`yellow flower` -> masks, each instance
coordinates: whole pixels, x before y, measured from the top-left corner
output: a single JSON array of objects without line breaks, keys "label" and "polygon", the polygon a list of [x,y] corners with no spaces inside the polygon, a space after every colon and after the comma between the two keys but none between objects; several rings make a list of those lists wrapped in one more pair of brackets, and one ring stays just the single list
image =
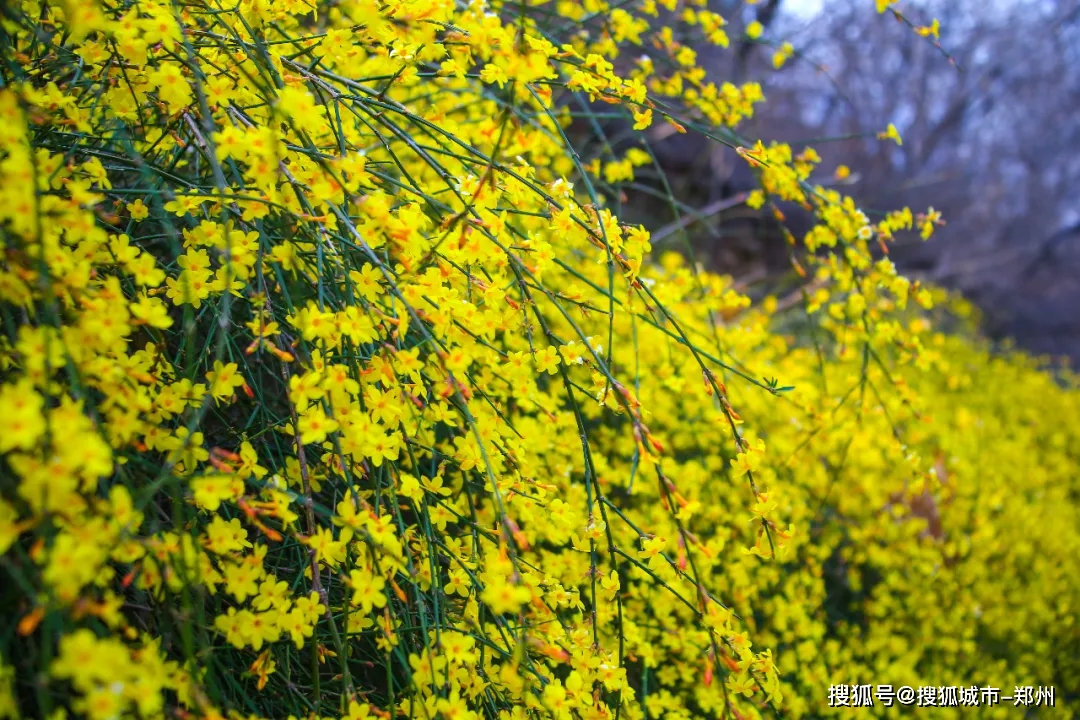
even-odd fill
[{"label": "yellow flower", "polygon": [[784,42],[778,50],[774,54],[772,58],[772,62],[774,69],[779,69],[784,66],[789,59],[794,56],[794,46],[789,42]]},{"label": "yellow flower", "polygon": [[556,374],[558,371],[560,356],[556,347],[552,346],[548,346],[541,350],[533,353],[538,372],[544,372],[550,374]]},{"label": "yellow flower", "polygon": [[329,434],[336,431],[339,426],[336,420],[327,417],[321,406],[317,405],[311,405],[303,411],[299,418],[300,441],[305,444],[314,443],[319,443],[325,440]]},{"label": "yellow flower", "polygon": [[278,93],[278,107],[288,120],[292,122],[298,130],[317,135],[325,128],[325,117],[322,111],[322,106],[317,104],[313,95],[304,89],[294,86],[287,86]]},{"label": "yellow flower", "polygon": [[916,33],[923,37],[932,37],[935,39],[940,39],[940,23],[938,19],[934,18],[930,26],[922,26],[915,28]]},{"label": "yellow flower", "polygon": [[173,320],[168,314],[167,307],[159,300],[144,295],[139,296],[138,301],[130,305],[130,310],[134,319],[133,324],[140,325],[146,325],[160,329],[166,329],[172,326]]},{"label": "yellow flower", "polygon": [[35,390],[29,380],[22,380],[18,382],[0,385],[0,414],[4,419],[4,432],[0,434],[0,453],[18,448],[26,450],[31,449],[46,430],[45,417],[43,413],[44,400]]},{"label": "yellow flower", "polygon": [[146,219],[149,215],[149,210],[140,197],[133,202],[126,205],[126,207],[133,220],[141,220]]},{"label": "yellow flower", "polygon": [[305,543],[313,550],[316,560],[331,567],[335,567],[343,561],[346,553],[347,539],[346,533],[351,534],[347,529],[343,531],[342,539],[335,540],[333,530],[329,528],[321,527],[316,529],[314,534],[306,539]]},{"label": "yellow flower", "polygon": [[651,109],[647,108],[641,110],[635,110],[633,113],[633,129],[639,131],[648,129],[651,125],[653,120],[653,113]]},{"label": "yellow flower", "polygon": [[757,501],[751,508],[753,515],[763,518],[777,508],[777,502],[772,494],[765,493],[758,493]]},{"label": "yellow flower", "polygon": [[765,448],[764,442],[760,438],[747,446],[745,450],[738,453],[732,464],[732,471],[736,477],[757,471],[762,462]]},{"label": "yellow flower", "polygon": [[532,595],[528,588],[518,584],[510,582],[504,579],[496,579],[485,586],[480,596],[482,601],[496,614],[515,613],[519,611],[523,605],[531,600]]},{"label": "yellow flower", "polygon": [[189,481],[194,495],[194,500],[201,508],[211,511],[215,511],[219,508],[222,501],[238,499],[243,492],[243,483],[239,478],[226,475],[210,475],[198,478],[194,478]]},{"label": "yellow flower", "polygon": [[489,63],[481,70],[480,77],[483,82],[493,84],[498,84],[500,88],[504,86],[509,79],[506,72],[502,67]]},{"label": "yellow flower", "polygon": [[206,547],[213,552],[220,555],[240,550],[253,546],[247,539],[247,531],[243,529],[239,519],[233,518],[227,522],[221,516],[215,516],[212,522],[207,526],[205,542]]},{"label": "yellow flower", "polygon": [[878,134],[878,139],[892,139],[898,146],[902,146],[902,139],[894,124],[890,123],[885,131]]},{"label": "yellow flower", "polygon": [[442,640],[441,647],[444,656],[450,663],[459,664],[468,664],[476,661],[475,646],[475,640],[469,635],[459,632],[452,632],[444,635]]}]

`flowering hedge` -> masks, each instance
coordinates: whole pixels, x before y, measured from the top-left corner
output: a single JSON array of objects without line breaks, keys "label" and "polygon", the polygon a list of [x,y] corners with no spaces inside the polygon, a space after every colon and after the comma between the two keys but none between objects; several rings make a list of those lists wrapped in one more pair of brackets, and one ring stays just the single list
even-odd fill
[{"label": "flowering hedge", "polygon": [[[898,276],[886,253],[895,234],[932,231],[939,217],[902,210],[872,219],[819,183],[813,150],[746,142],[735,130],[763,98],[761,87],[709,81],[692,47],[728,43],[724,20],[700,2],[353,0],[314,4],[297,0],[23,0],[3,5],[0,45],[0,549],[4,574],[0,626],[0,717],[652,718],[810,716],[827,713],[826,687],[836,683],[1055,685],[1061,712],[1075,711],[1080,685],[1079,399],[1072,374],[1051,375],[1020,355],[993,356],[972,336],[964,304]],[[642,132],[661,123],[736,147],[761,182],[747,202],[781,216],[777,203],[796,203],[815,213],[816,227],[792,244],[792,265],[808,282],[788,296],[759,301],[672,251],[654,257],[649,230],[618,221],[626,187],[662,175]],[[777,67],[794,54],[779,45]]]}]

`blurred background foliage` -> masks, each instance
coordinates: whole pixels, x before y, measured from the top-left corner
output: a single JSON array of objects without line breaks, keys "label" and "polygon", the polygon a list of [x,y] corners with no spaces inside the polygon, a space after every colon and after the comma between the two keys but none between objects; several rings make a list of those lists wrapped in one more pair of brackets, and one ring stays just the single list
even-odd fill
[{"label": "blurred background foliage", "polygon": [[[898,32],[893,15],[868,12],[865,0],[791,0],[768,0],[753,5],[725,0],[713,8],[732,21],[731,38],[743,38],[734,52],[701,46],[700,63],[716,79],[761,81],[767,100],[741,129],[745,135],[789,142],[796,152],[809,144],[824,158],[815,180],[830,184],[828,174],[843,165],[853,172],[831,180],[873,216],[898,207],[936,208],[946,221],[929,244],[915,237],[896,243],[892,257],[902,272],[961,292],[982,310],[984,332],[996,341],[1012,338],[1031,353],[1080,358],[1080,167],[1080,2],[933,0],[905,3],[904,12],[915,24],[940,20],[939,47],[912,32]],[[677,220],[663,192],[637,191],[623,211],[655,227],[670,223],[653,236],[679,247],[685,230],[700,260],[753,286],[772,286],[792,273],[784,236],[767,210],[754,211],[737,200],[755,187],[753,173],[734,151],[695,133],[675,134],[667,124],[652,128],[653,146],[675,195],[686,204]],[[787,206],[787,224],[799,240],[813,219],[798,207]],[[784,42],[791,42],[795,55],[777,70],[772,57]],[[903,138],[902,147],[877,136],[891,122]],[[760,22],[762,35],[749,41],[744,29]]]}]

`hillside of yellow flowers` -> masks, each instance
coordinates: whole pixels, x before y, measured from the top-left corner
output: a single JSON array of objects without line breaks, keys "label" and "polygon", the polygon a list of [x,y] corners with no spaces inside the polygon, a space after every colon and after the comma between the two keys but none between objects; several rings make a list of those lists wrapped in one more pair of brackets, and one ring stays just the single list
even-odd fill
[{"label": "hillside of yellow flowers", "polygon": [[[828,174],[812,149],[743,140],[738,127],[764,99],[761,86],[709,80],[692,47],[729,44],[728,23],[701,0],[58,0],[13,0],[0,13],[0,718],[690,719],[897,715],[901,707],[831,708],[830,685],[1054,687],[1055,704],[1026,710],[1065,718],[1080,709],[1080,397],[1074,376],[1017,354],[994,354],[977,338],[965,303],[900,276],[887,256],[894,236],[931,233],[941,220],[931,209],[870,216],[814,178]],[[643,133],[663,124],[735,147],[761,181],[748,203],[779,215],[781,202],[812,209],[818,224],[804,237],[790,237],[793,267],[806,282],[789,296],[753,301],[731,280],[650,243],[649,229],[619,222],[620,192],[639,173],[660,171]],[[928,717],[1021,717],[1006,701],[995,707],[922,707]],[[622,117],[633,141],[609,139],[606,117]],[[588,150],[568,129],[591,127]],[[794,61],[785,44],[773,63]]]}]

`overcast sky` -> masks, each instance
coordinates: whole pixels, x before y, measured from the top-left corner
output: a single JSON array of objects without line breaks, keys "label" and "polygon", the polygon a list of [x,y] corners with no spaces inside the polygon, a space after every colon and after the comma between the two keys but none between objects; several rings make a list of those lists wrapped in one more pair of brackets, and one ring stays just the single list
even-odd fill
[{"label": "overcast sky", "polygon": [[782,6],[784,10],[792,14],[806,16],[814,15],[821,10],[824,0],[787,0]]}]

